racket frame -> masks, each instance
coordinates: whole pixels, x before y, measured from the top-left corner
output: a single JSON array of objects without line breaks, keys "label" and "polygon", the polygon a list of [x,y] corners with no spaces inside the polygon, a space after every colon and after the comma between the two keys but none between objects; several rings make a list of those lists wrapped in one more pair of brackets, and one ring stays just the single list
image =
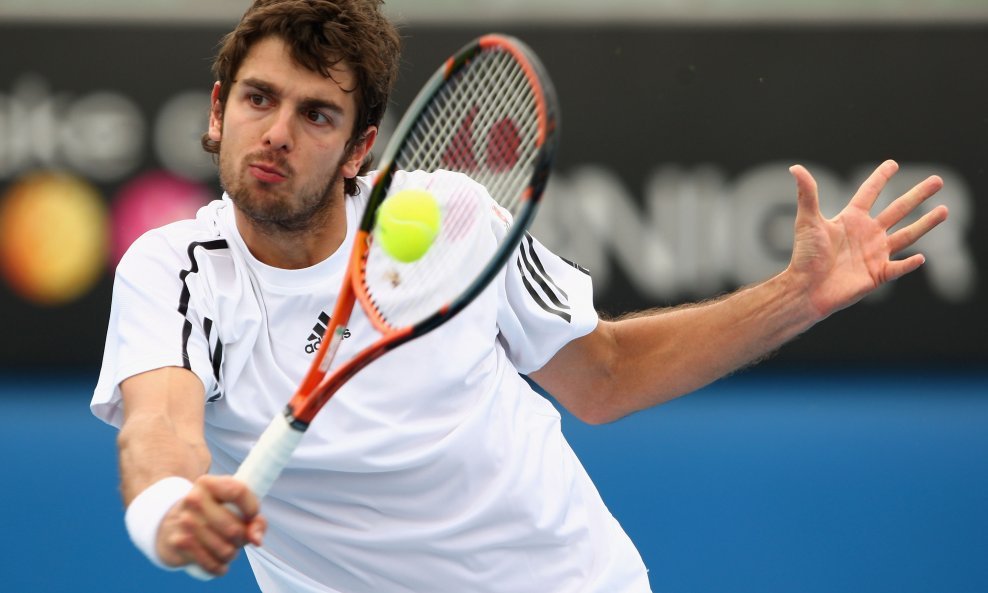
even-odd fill
[{"label": "racket frame", "polygon": [[[499,34],[486,34],[465,45],[431,76],[404,114],[392,136],[400,141],[390,142],[386,148],[357,232],[347,271],[348,285],[343,288],[326,332],[331,336],[328,344],[322,344],[310,371],[284,412],[290,424],[303,432],[318,412],[344,383],[369,364],[384,354],[409,341],[430,332],[456,315],[474,300],[498,274],[512,256],[534,217],[548,180],[558,143],[558,114],[555,91],[548,76],[532,50],[517,38]],[[521,65],[530,86],[534,88],[539,121],[536,145],[540,147],[528,186],[520,198],[522,204],[496,254],[467,287],[458,296],[429,316],[410,326],[395,329],[379,318],[357,272],[365,268],[378,208],[387,196],[396,171],[395,161],[409,139],[409,132],[443,86],[480,53],[498,46],[513,54],[517,63]],[[384,337],[366,348],[331,373],[326,372],[335,355],[354,304],[353,298],[358,299],[376,327],[384,333]]]}]

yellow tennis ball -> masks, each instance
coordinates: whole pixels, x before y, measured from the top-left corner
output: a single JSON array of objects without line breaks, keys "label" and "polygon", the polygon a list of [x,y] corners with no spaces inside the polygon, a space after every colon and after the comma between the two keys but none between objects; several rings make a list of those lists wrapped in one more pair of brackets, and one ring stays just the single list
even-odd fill
[{"label": "yellow tennis ball", "polygon": [[418,189],[404,189],[390,196],[382,203],[377,213],[376,238],[384,251],[394,259],[404,263],[414,262],[423,256],[432,245],[440,229],[441,215],[439,205],[430,192]]}]

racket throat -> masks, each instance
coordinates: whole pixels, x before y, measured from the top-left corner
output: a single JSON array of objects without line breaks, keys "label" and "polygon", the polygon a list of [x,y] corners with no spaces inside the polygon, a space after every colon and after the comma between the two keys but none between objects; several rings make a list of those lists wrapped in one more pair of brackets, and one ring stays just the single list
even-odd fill
[{"label": "racket throat", "polygon": [[290,403],[286,408],[283,414],[285,421],[290,427],[299,432],[305,432],[308,428],[311,422],[296,418],[293,407]]},{"label": "racket throat", "polygon": [[337,325],[330,336],[330,340],[326,347],[326,352],[319,363],[319,370],[323,373],[328,372],[330,366],[335,357],[340,345],[345,337],[348,329],[342,325]]}]

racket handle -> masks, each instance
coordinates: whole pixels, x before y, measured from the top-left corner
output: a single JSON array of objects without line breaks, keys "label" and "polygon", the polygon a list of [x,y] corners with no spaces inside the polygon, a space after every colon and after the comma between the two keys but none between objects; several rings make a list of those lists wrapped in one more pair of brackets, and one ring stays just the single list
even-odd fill
[{"label": "racket handle", "polygon": [[233,476],[246,484],[259,500],[266,495],[286,465],[305,432],[292,426],[285,415],[279,414],[270,423]]},{"label": "racket handle", "polygon": [[216,576],[204,570],[204,569],[197,564],[188,564],[183,568],[188,575],[201,581],[211,581]]},{"label": "racket handle", "polygon": [[[274,482],[283,470],[305,432],[292,426],[285,415],[279,414],[270,423],[233,476],[244,483],[260,500],[268,493]],[[184,567],[187,574],[199,580],[207,581],[215,577],[196,564],[189,564]],[[227,507],[234,511],[239,512],[233,505],[227,503]]]}]

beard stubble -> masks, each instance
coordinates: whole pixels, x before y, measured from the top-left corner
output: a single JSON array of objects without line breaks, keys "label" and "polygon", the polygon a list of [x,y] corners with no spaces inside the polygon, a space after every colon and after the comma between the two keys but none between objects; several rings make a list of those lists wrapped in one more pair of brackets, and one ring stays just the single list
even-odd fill
[{"label": "beard stubble", "polygon": [[[271,234],[306,232],[323,224],[336,200],[342,198],[342,192],[335,191],[341,183],[342,176],[341,169],[346,157],[325,176],[301,187],[296,187],[296,172],[279,153],[272,151],[258,151],[247,155],[235,166],[221,149],[219,157],[219,169],[221,185],[239,210],[262,231]],[[272,163],[289,178],[280,184],[268,184],[253,179],[248,172],[249,165],[255,162]]]}]

